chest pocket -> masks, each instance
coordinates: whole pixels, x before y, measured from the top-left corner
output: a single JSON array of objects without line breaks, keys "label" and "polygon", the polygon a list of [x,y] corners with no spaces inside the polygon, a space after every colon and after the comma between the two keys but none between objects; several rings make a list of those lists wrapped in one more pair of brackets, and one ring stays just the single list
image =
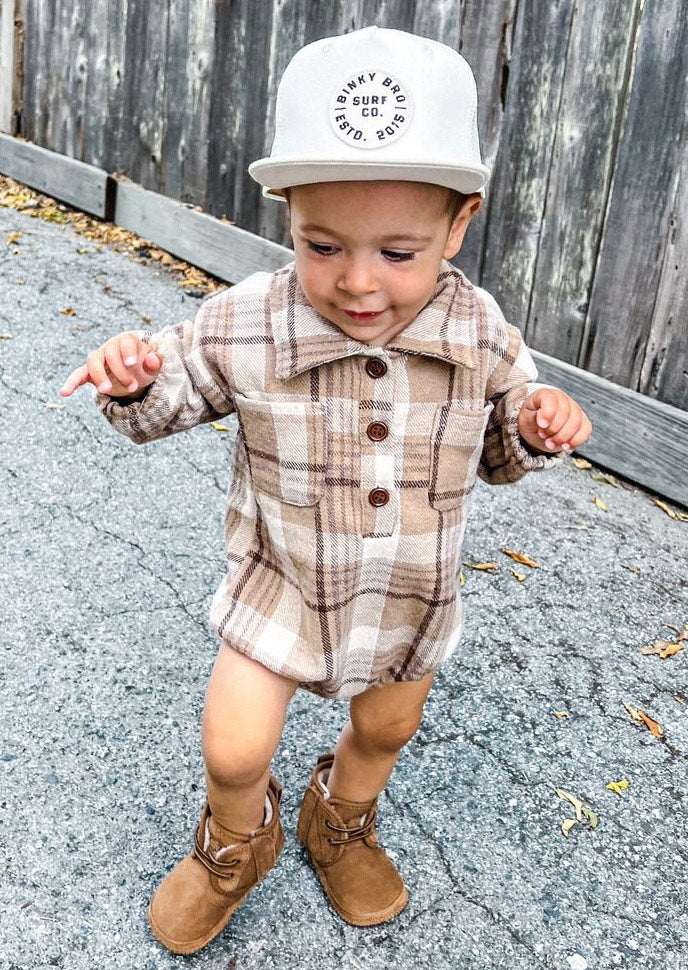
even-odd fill
[{"label": "chest pocket", "polygon": [[249,458],[252,481],[255,488],[291,505],[308,506],[316,504],[322,496],[328,459],[328,445],[324,405],[318,402],[277,402],[252,399],[236,394],[238,416]]},{"label": "chest pocket", "polygon": [[435,413],[430,442],[430,464],[428,498],[432,508],[443,511],[461,506],[474,487],[476,474],[483,447],[484,433],[493,404],[487,404],[483,410],[465,410],[450,401],[438,407]]}]

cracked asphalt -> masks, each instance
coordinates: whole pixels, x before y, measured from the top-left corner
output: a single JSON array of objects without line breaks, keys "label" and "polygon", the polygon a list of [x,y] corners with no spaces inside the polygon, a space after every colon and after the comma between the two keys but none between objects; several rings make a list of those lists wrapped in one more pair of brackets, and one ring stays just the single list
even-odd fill
[{"label": "cracked asphalt", "polygon": [[[193,958],[175,957],[156,944],[144,921],[147,901],[158,882],[189,849],[204,797],[200,734],[204,692],[217,647],[206,621],[210,600],[223,574],[222,515],[235,426],[225,435],[207,426],[140,447],[115,433],[95,408],[90,386],[63,400],[57,392],[67,374],[108,337],[150,319],[154,330],[194,314],[199,304],[167,271],[96,246],[70,229],[0,208],[0,331],[0,369],[2,662],[0,666],[0,834],[4,875],[0,885],[0,969],[198,968],[452,968],[685,970],[688,966],[686,779],[688,744],[688,650],[664,660],[637,651],[688,623],[688,525],[665,514],[641,488],[606,485],[567,461],[561,470],[529,476],[513,487],[477,486],[465,543],[465,563],[498,562],[496,573],[465,568],[466,631],[460,650],[436,677],[421,728],[402,754],[379,806],[379,835],[409,886],[410,903],[399,918],[381,926],[358,930],[333,914],[296,839],[297,810],[316,755],[330,747],[347,718],[347,705],[297,692],[272,770],[284,784],[283,819],[287,841],[283,857],[216,940]],[[566,838],[561,825],[575,810],[554,788],[572,793],[600,817],[596,829],[578,822]],[[661,723],[662,738],[629,717],[623,701]],[[540,567],[517,566],[501,550],[505,547],[527,553]],[[618,794],[605,787],[624,778],[630,784]]]}]

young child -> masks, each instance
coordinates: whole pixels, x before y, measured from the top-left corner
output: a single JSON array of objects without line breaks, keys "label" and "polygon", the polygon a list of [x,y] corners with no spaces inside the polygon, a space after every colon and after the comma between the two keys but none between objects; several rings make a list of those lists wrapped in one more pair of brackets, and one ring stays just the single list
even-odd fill
[{"label": "young child", "polygon": [[215,937],[282,852],[281,785],[269,772],[290,700],[299,687],[327,698],[349,698],[350,717],[333,751],[319,755],[301,806],[297,831],[333,908],[346,921],[359,926],[383,923],[407,905],[408,890],[376,836],[376,804],[404,745],[417,731],[435,670],[451,656],[461,636],[463,617],[458,581],[467,511],[476,476],[492,484],[515,482],[527,472],[548,468],[588,438],[592,427],[578,405],[559,389],[534,383],[538,373],[517,329],[507,324],[493,298],[450,264],[479,208],[489,173],[479,159],[474,76],[461,56],[444,45],[402,32],[374,27],[307,45],[290,62],[279,88],[273,152],[248,170],[270,193],[288,200],[296,261],[275,274],[259,273],[204,302],[195,318],[157,332],[131,331],[112,337],[66,379],[63,395],[90,381],[98,407],[116,430],[143,444],[236,412],[239,427],[224,525],[229,569],[212,601],[209,624],[221,642],[207,692],[202,728],[207,795],[192,851],[167,876],[153,896],[147,916],[155,936],[174,953],[193,953]]}]

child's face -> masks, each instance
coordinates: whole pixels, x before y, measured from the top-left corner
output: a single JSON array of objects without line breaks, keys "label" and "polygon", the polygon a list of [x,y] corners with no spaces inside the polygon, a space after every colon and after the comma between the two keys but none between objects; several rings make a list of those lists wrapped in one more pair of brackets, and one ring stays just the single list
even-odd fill
[{"label": "child's face", "polygon": [[410,323],[433,296],[442,259],[451,259],[460,249],[469,220],[480,210],[481,196],[470,195],[452,225],[447,209],[448,189],[423,183],[396,181],[327,182],[293,187],[290,191],[291,228],[298,279],[312,307],[350,337],[375,346],[383,346]]}]

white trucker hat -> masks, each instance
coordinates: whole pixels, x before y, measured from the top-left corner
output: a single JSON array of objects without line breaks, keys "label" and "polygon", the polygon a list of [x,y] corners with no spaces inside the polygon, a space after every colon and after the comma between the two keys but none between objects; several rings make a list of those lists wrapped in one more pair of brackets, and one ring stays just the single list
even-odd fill
[{"label": "white trucker hat", "polygon": [[477,91],[472,71],[462,55],[442,43],[405,32],[373,26],[343,35],[325,38],[301,48],[289,63],[279,84],[276,101],[275,135],[270,156],[253,162],[247,171],[262,187],[265,196],[283,198],[284,187],[329,181],[384,180],[420,181],[445,186],[466,194],[483,192],[491,171],[481,163],[477,122]]}]

